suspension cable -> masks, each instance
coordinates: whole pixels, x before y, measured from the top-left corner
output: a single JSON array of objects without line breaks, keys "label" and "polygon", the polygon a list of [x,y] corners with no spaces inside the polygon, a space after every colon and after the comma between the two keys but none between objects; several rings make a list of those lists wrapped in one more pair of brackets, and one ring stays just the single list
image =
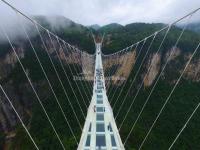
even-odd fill
[{"label": "suspension cable", "polygon": [[196,53],[200,46],[200,42],[198,45],[191,56],[190,57],[190,58],[187,63],[184,69],[178,79],[170,93],[161,109],[153,123],[144,139],[140,146],[139,150],[141,149],[149,135],[153,128],[155,124],[159,118],[166,105],[171,97],[171,96],[175,90],[178,84],[182,78],[183,75],[186,70],[192,59]]},{"label": "suspension cable", "polygon": [[187,126],[190,121],[198,109],[200,105],[200,103],[198,103],[198,104],[195,108],[192,113],[189,117],[188,119],[183,126],[174,140],[168,149],[168,150],[172,150],[171,149],[174,145],[184,130]]},{"label": "suspension cable", "polygon": [[[111,68],[112,69],[107,72],[107,77],[109,74],[109,79],[106,85],[107,91],[107,93],[108,97],[109,97],[111,89],[112,89],[113,85],[112,86],[113,82],[112,84],[112,78],[117,68],[116,64],[115,66]],[[119,65],[119,54],[116,54],[118,55],[113,57],[117,57],[116,58],[118,62],[117,62]],[[107,59],[107,63],[108,62],[110,61],[106,58],[104,59]],[[110,66],[110,62],[108,66],[109,68]],[[110,57],[109,55],[108,57]]]},{"label": "suspension cable", "polygon": [[[92,92],[92,86],[89,81],[89,85],[85,84],[86,86],[86,90],[84,87],[83,82],[81,82],[81,85],[85,92],[86,98],[87,96],[88,101],[90,101],[90,99],[87,94],[88,91],[90,94],[90,89]],[[87,55],[86,53],[82,52],[80,54],[81,59],[79,60],[81,60],[80,63],[80,64],[83,69],[83,65],[82,60],[83,54],[86,55]],[[74,67],[74,69],[76,73],[77,75],[79,70],[81,72],[83,71],[78,67]],[[75,48],[70,46],[70,45],[67,45],[68,47],[69,48],[75,50],[76,53],[77,52],[76,49],[73,49]],[[75,56],[72,55],[73,59],[75,60],[76,59]],[[93,55],[88,55],[88,57],[91,57],[89,56],[93,57]],[[86,91],[87,88],[87,93]],[[65,46],[66,47],[66,43]]]},{"label": "suspension cable", "polygon": [[[60,57],[55,46],[55,44],[54,44],[52,39],[48,31],[47,32],[52,45],[54,48],[59,61],[61,66],[66,78],[67,78],[68,84],[69,82],[70,88],[71,88],[77,102],[82,114],[84,117],[85,120],[85,116],[81,106],[79,102],[75,92],[70,81],[65,69],[64,66],[63,62],[62,62]],[[58,43],[60,48],[63,49],[61,45],[58,40],[58,38],[56,38],[56,39]],[[85,105],[85,106],[87,110],[87,105]]]},{"label": "suspension cable", "polygon": [[[80,90],[80,89],[77,83],[76,82],[75,80],[75,84],[79,92],[84,104],[87,110],[87,106],[86,101],[85,101],[81,91]],[[64,48],[65,47],[66,48],[65,44],[63,42],[64,46],[64,47],[61,45],[61,44],[58,38],[57,39],[57,43],[58,41],[59,45],[63,51],[65,61],[67,62],[66,53],[65,55]],[[68,63],[67,64],[71,74],[73,75],[71,67]],[[67,77],[66,69],[65,72],[65,73]],[[73,64],[74,69],[75,71],[75,67]],[[75,72],[76,74],[78,73],[76,72]]]},{"label": "suspension cable", "polygon": [[[1,1],[16,12],[17,12],[25,18],[30,21],[34,24],[35,24],[41,28],[45,30],[49,30],[48,29],[44,27],[44,26],[39,23],[34,19],[30,17],[18,9],[13,6],[8,2],[4,0],[1,0]],[[77,51],[82,52],[82,51],[74,46],[71,45],[65,41],[65,42],[76,49]],[[50,31],[49,32],[50,34],[55,37],[58,36],[56,34]],[[62,39],[59,37],[57,37],[61,40],[64,40]]]},{"label": "suspension cable", "polygon": [[[90,91],[94,90],[93,89],[93,85],[92,84],[91,85],[89,81],[91,80],[88,81],[89,85],[88,87],[88,83],[87,85],[85,80],[85,82],[81,82],[82,86],[83,87],[84,87],[83,83],[85,83],[86,90],[90,93]],[[86,56],[82,54],[84,53],[81,53],[81,62],[82,70],[84,66],[85,67],[83,64],[84,64],[83,62],[83,58],[82,60],[83,56]],[[89,57],[91,57],[90,56],[86,54],[88,58]],[[86,95],[87,97],[89,96],[87,95]],[[89,101],[90,101],[90,100],[88,97]],[[79,71],[81,70],[80,68]],[[89,58],[89,59],[90,59],[91,58]]]},{"label": "suspension cable", "polygon": [[[121,63],[122,65],[124,63],[124,59],[125,61],[126,62],[127,62],[127,58],[126,61],[125,59],[126,57],[126,56],[125,52],[129,51],[128,50],[128,48],[127,48],[123,55],[122,58],[123,56]],[[111,92],[114,90],[114,85],[113,85],[110,90],[108,94],[108,97],[112,97],[114,95],[110,96],[111,93],[115,94],[113,93],[115,92]],[[120,58],[118,59],[119,61],[119,65],[120,63]],[[114,71],[115,71],[115,70],[114,69]],[[115,79],[114,80],[115,82]]]},{"label": "suspension cable", "polygon": [[41,100],[38,95],[34,87],[32,82],[31,81],[31,80],[25,70],[24,66],[21,61],[11,41],[8,35],[5,31],[3,27],[1,25],[0,28],[7,39],[17,59],[27,79],[30,85],[33,90],[34,94],[36,95],[37,99],[41,106],[51,126],[59,142],[62,147],[62,149],[66,150],[65,149],[64,145],[61,140],[61,139],[56,130],[46,110],[41,101]]},{"label": "suspension cable", "polygon": [[[136,97],[138,94],[143,84],[143,81],[140,85],[138,90],[135,96],[134,97],[133,102],[132,100],[130,107],[129,105],[128,111],[127,111],[125,116],[122,122],[119,127],[119,131],[120,130],[124,122],[125,121],[128,114],[132,106],[135,101]],[[150,50],[155,39],[157,34],[156,33],[152,41],[151,42],[151,43],[148,48],[148,50]],[[121,109],[120,108],[117,114],[116,119],[117,119],[118,114],[119,114]],[[149,68],[150,68],[150,67],[149,66]],[[123,102],[124,102],[124,101],[123,100]],[[122,102],[122,104],[123,104],[123,103]],[[122,107],[121,106],[121,108],[122,108]]]},{"label": "suspension cable", "polygon": [[[34,53],[38,62],[45,77],[50,87],[56,101],[58,105],[65,120],[68,125],[73,136],[77,144],[78,144],[77,140],[71,127],[71,125],[70,125],[68,120],[61,105],[58,99],[57,95],[56,95],[51,83],[47,75],[46,71],[45,71],[43,66],[38,56],[31,40],[25,28],[20,19],[20,15],[19,18],[20,24],[25,34],[25,35],[27,38]],[[17,14],[18,16],[18,12],[16,12]]]},{"label": "suspension cable", "polygon": [[[82,88],[84,91],[84,93],[89,103],[90,101],[90,100],[86,91],[82,82],[80,82],[80,84]],[[74,70],[77,75],[78,73],[78,69],[73,65]],[[75,82],[78,88],[78,89],[80,92],[81,94],[81,91],[79,87],[77,82]],[[64,44],[64,45],[66,49],[70,48],[72,47],[69,47],[69,45],[67,45],[68,47],[69,48],[67,48],[65,43]],[[70,71],[72,74],[72,70],[70,66],[69,65]],[[72,57],[75,61],[75,56],[73,55],[72,56]],[[66,59],[65,53],[64,55],[65,59]],[[81,53],[81,55],[82,55],[82,54]],[[83,96],[83,95],[82,94],[82,96]]]},{"label": "suspension cable", "polygon": [[[90,79],[89,80],[82,83],[85,83],[85,86],[86,86],[88,92],[91,93],[92,96],[92,91],[93,91],[93,82],[92,83]],[[89,57],[89,59],[91,59],[93,61],[93,63],[92,63],[93,65],[92,66],[96,66],[94,65],[94,58],[95,58],[95,55],[87,55],[87,57]],[[83,63],[82,63],[82,67],[84,67]],[[94,74],[92,74],[92,77],[94,77]],[[95,68],[92,68],[93,71]],[[79,70],[81,70],[80,68]],[[94,81],[92,80],[92,81]],[[87,83],[88,82],[88,84]],[[82,59],[81,59],[82,60]]]},{"label": "suspension cable", "polygon": [[[182,17],[169,24],[162,28],[156,31],[150,35],[135,43],[127,47],[132,47],[130,46],[134,45],[139,42],[143,42],[146,38],[151,38],[152,37],[157,33],[159,33],[168,28],[171,26],[175,25],[176,24],[182,20],[186,18],[200,10],[200,7],[194,10]],[[111,54],[106,54],[108,55],[104,54],[104,56],[109,56],[116,55],[116,54],[121,52],[125,50],[123,49],[121,50],[120,50],[116,52]]]},{"label": "suspension cable", "polygon": [[[134,128],[134,127],[143,111],[150,97],[158,82],[168,63],[172,55],[172,53],[170,53],[170,54],[161,71],[159,74],[158,78],[157,78],[155,83],[151,91],[150,92],[150,93],[143,106],[135,122],[134,123],[132,128]],[[173,49],[176,48],[186,28],[188,24],[188,22],[186,26],[185,24],[184,27],[181,32],[181,33],[178,38],[173,48]],[[121,128],[123,124],[123,123],[125,120],[129,112],[129,110],[126,114],[124,119],[120,126]],[[142,82],[140,87],[142,87],[142,85],[145,79],[145,76]],[[147,73],[148,74],[150,70],[152,65],[151,65],[148,70]],[[189,21],[192,15],[191,15],[188,20]],[[135,99],[137,95],[136,95],[134,99],[135,101]],[[138,92],[140,90],[139,88]]]},{"label": "suspension cable", "polygon": [[[119,106],[121,107],[119,108],[115,118],[116,120],[118,116],[119,115],[121,110],[124,105],[126,99],[129,92],[128,90],[128,94],[127,92],[126,96],[122,102],[123,103]],[[147,52],[144,57],[143,60],[147,59],[145,58],[147,55],[147,54],[150,50],[155,39],[157,34],[156,33],[152,40],[147,50]],[[143,64],[143,62],[142,62],[139,69],[138,70],[136,74],[132,83],[131,84],[136,80],[137,74],[138,72],[139,74],[140,69]],[[129,108],[127,112],[129,112],[131,107],[132,107],[133,104],[135,100],[135,99],[134,97],[133,101],[132,101],[130,106],[129,107]],[[131,85],[129,88],[130,88],[133,86]],[[121,128],[121,124],[120,126],[119,130]]]},{"label": "suspension cable", "polygon": [[[143,56],[142,62],[141,62],[138,70],[137,71],[135,76],[134,77],[134,78],[131,83],[126,94],[124,99],[123,102],[124,104],[124,100],[125,101],[127,97],[129,92],[130,92],[132,86],[136,79],[137,75],[138,75],[143,64],[148,54],[149,50],[147,50],[144,57]],[[113,109],[115,109],[115,107],[119,99],[119,96],[121,95],[122,91],[120,91],[120,94],[118,97],[117,98],[116,102],[114,104]],[[146,40],[145,39],[143,43],[140,51],[142,51],[143,48],[145,44],[147,39]],[[153,41],[155,37],[157,35],[155,34],[153,39]],[[115,118],[116,120],[117,115]]]},{"label": "suspension cable", "polygon": [[[86,110],[87,109],[87,105],[85,101],[81,91],[76,81],[75,83],[79,92],[81,96],[85,106],[86,106]],[[63,46],[62,46],[59,39],[58,38],[57,36],[57,40],[59,44],[60,47],[62,47],[60,48],[64,50],[64,47],[67,49],[65,44],[63,40],[61,42],[65,45]],[[71,74],[73,75],[72,69],[70,65],[67,63],[69,69]],[[83,88],[83,90],[88,100],[89,102],[90,100],[87,95],[85,88]],[[78,73],[74,64],[72,65],[74,69],[76,74],[78,74]],[[66,55],[64,51],[63,50],[64,58],[67,62],[67,60]],[[74,58],[73,54],[72,57]],[[83,84],[82,81],[81,84]],[[78,52],[80,53],[79,50]],[[86,52],[85,54],[87,54]],[[76,50],[75,51],[76,53]],[[66,75],[66,72],[65,73]]]},{"label": "suspension cable", "polygon": [[[143,106],[139,114],[132,127],[130,132],[129,133],[129,137],[132,132],[134,128],[142,113],[146,105],[147,104],[150,97],[152,93],[160,78],[168,63],[172,54],[171,52],[170,55],[167,60],[165,64],[164,65],[164,66],[157,79],[151,91],[150,92],[150,93]],[[177,46],[187,26],[188,25],[185,25],[181,32],[181,33],[178,38],[174,46],[175,47]],[[128,110],[120,126],[120,130],[122,126],[127,117],[130,110],[132,106],[133,105],[131,105]],[[134,98],[133,102],[134,102],[144,82],[145,78],[145,76],[141,84],[139,89],[138,89],[137,93]],[[150,70],[152,65],[151,64],[148,70],[147,73],[148,74]],[[159,52],[161,45],[156,53],[157,55],[158,53]],[[190,15],[188,21],[189,21],[192,15]]]},{"label": "suspension cable", "polygon": [[[139,89],[137,91],[136,95],[135,95],[133,100],[130,106],[129,105],[128,111],[127,111],[123,120],[121,124],[120,125],[120,130],[122,126],[128,115],[128,114],[130,111],[132,107],[133,103],[134,103],[136,98],[139,93],[140,89],[141,89],[145,78],[144,78],[140,85]],[[163,45],[166,38],[171,28],[171,27],[170,25],[166,32],[161,42],[157,51],[156,52],[156,56],[158,54],[162,46]],[[130,131],[128,135],[125,140],[124,145],[126,143],[131,134],[134,127],[135,126],[133,126]],[[151,63],[148,69],[147,74],[150,70],[152,65]]]},{"label": "suspension cable", "polygon": [[[144,45],[146,41],[144,42],[143,43],[140,49],[139,48],[139,53],[137,54],[136,59],[134,63],[131,68],[131,73],[140,55]],[[128,79],[127,79],[123,86],[122,87],[120,91],[114,104],[114,107],[115,105],[119,99],[123,91],[123,89],[124,89]],[[137,53],[137,49],[140,43],[137,43],[136,46],[136,51]],[[114,97],[114,95],[112,98],[112,102]],[[117,89],[115,92],[116,94]],[[114,108],[113,107],[113,109],[114,109]]]},{"label": "suspension cable", "polygon": [[82,131],[82,127],[80,122],[78,118],[74,108],[71,102],[64,86],[60,77],[56,68],[50,55],[48,52],[48,50],[46,46],[43,38],[41,34],[37,25],[38,24],[34,24],[36,28],[42,42],[44,47],[49,59],[50,59],[50,61],[55,72],[59,82],[60,82],[60,86],[61,85],[65,95],[70,105],[70,107],[71,107],[77,121]]},{"label": "suspension cable", "polygon": [[30,139],[37,150],[39,150],[39,149],[36,143],[32,137],[26,126],[22,120],[22,119],[18,113],[16,109],[12,103],[10,99],[2,86],[1,84],[0,87],[0,88],[5,96],[10,105],[15,113],[20,122],[25,130]]}]

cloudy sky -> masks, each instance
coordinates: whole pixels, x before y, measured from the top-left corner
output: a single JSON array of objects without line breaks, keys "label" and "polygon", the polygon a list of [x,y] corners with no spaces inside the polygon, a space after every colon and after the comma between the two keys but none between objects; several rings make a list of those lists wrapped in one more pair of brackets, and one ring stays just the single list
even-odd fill
[{"label": "cloudy sky", "polygon": [[[168,23],[184,15],[200,6],[200,0],[6,0],[10,3],[17,8],[30,15],[62,15],[76,22],[86,25],[96,24],[103,25],[115,22],[122,24],[126,24],[134,22],[161,22]],[[5,19],[7,15],[13,12],[9,12],[9,8],[0,2],[0,17]],[[200,21],[199,17],[195,16],[196,20]]]}]

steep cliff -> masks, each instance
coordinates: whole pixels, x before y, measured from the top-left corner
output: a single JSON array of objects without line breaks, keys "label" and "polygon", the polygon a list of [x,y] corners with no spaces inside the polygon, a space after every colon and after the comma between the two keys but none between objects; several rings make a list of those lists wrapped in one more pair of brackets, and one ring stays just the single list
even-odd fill
[{"label": "steep cliff", "polygon": [[[27,81],[23,76],[23,72],[21,71],[15,55],[9,47],[6,54],[0,56],[0,77],[1,81],[12,100],[18,111],[27,124],[30,129],[42,146],[47,145],[50,143],[56,147],[54,142],[52,142],[54,137],[49,129],[49,125],[42,115],[41,110],[38,104],[36,104],[34,95]],[[147,90],[154,82],[166,61],[169,57],[169,63],[167,66],[166,70],[162,75],[161,81],[166,81],[166,84],[170,83],[169,85],[173,84],[177,79],[175,75],[179,75],[192,52],[193,49],[188,48],[188,45],[192,45],[190,40],[186,38],[181,44],[175,48],[173,44],[165,46],[160,53],[156,54],[155,52],[156,48],[154,46],[147,57],[137,78],[139,81],[145,77],[144,86]],[[66,128],[66,132],[69,132],[63,121],[62,115],[58,113],[60,111],[54,106],[58,106],[50,100],[54,100],[46,81],[38,66],[37,62],[27,41],[15,44],[16,50],[22,61],[28,63],[26,69],[33,82],[35,87],[44,101],[45,105],[52,116],[60,126],[61,136],[66,137],[65,141],[70,141],[70,133],[63,132]],[[141,61],[142,57],[136,62],[136,59],[139,54],[137,50],[133,49],[131,51],[122,55],[116,55],[107,58],[103,56],[103,64],[106,77],[112,76],[112,82],[115,86],[119,87],[130,78],[130,83],[135,76],[134,72],[136,72]],[[112,50],[116,50],[131,44],[140,37],[140,38],[162,26],[161,24],[156,24],[154,28],[147,32],[139,34],[136,34],[137,30],[132,28],[130,24],[124,30],[124,26],[115,27],[113,31],[106,35],[105,46],[103,50],[108,50],[109,46]],[[68,65],[77,64],[81,71],[77,73],[78,77],[82,73],[85,75],[93,74],[94,59],[88,55],[74,51],[70,51],[70,48],[60,48],[55,38],[53,40],[60,57],[64,63],[66,68]],[[1,92],[0,99],[0,130],[7,134],[6,135],[7,139],[15,139],[16,128],[19,122],[10,106]],[[60,89],[60,85],[57,81],[57,78],[51,69],[49,60],[45,56],[46,53],[42,44],[38,37],[36,37],[32,40],[35,41],[34,45],[37,45],[37,49],[42,61],[45,65],[45,69],[48,73],[48,77],[50,78],[57,93],[64,107],[68,117],[69,117],[74,129],[77,129],[74,123],[75,121],[72,115],[68,103],[66,106],[66,98]],[[197,83],[200,81],[200,59],[198,57],[192,61],[184,75],[184,79]],[[46,35],[45,40],[48,51],[59,69],[59,74],[61,75],[66,88],[73,103],[75,103],[74,96],[70,90],[68,82],[59,67],[57,56],[51,42]],[[83,46],[87,41],[78,40],[80,35],[76,33],[71,33],[66,35],[66,40],[74,40],[75,45],[81,45],[84,47],[88,47],[87,45]],[[133,95],[135,92],[133,87],[137,87],[140,82],[136,82],[132,88],[130,93],[128,96],[129,102],[132,102]],[[76,89],[70,70],[66,70],[73,84],[74,89]],[[151,117],[151,113],[154,108],[146,113],[148,117],[147,119]],[[147,49],[146,47],[140,56],[143,56]],[[45,137],[52,138],[46,143]],[[138,99],[142,101],[143,94],[143,92]],[[164,84],[162,94],[163,94],[166,88]],[[137,28],[141,28],[140,24],[136,24]],[[77,94],[78,98],[82,99],[78,92]],[[154,27],[154,25],[148,25],[147,29],[152,26]],[[153,99],[156,98],[160,96],[154,95]],[[110,25],[105,29],[109,31]],[[170,37],[168,41],[175,39]],[[123,96],[127,93],[124,90]],[[146,25],[142,25],[144,30]],[[163,99],[158,99],[158,103]],[[39,116],[34,118],[35,114]],[[150,66],[149,73],[147,71]],[[127,106],[125,106],[125,110],[127,110]],[[127,129],[131,122],[127,125]],[[193,33],[191,35],[196,37]],[[137,135],[136,135],[136,137],[142,137]],[[64,35],[60,33],[62,37]],[[158,45],[159,42],[155,44]],[[79,132],[77,132],[78,137]]]},{"label": "steep cliff", "polygon": [[147,68],[147,72],[144,78],[144,86],[146,87],[151,86],[156,77],[160,70],[161,62],[161,58],[160,54],[152,54],[152,58],[151,56],[150,59],[147,61],[149,61],[146,66]]}]

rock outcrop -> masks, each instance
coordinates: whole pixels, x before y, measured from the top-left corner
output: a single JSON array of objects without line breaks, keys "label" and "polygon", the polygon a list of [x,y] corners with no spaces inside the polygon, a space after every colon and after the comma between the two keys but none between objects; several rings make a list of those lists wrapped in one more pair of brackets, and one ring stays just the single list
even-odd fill
[{"label": "rock outcrop", "polygon": [[136,51],[134,50],[131,51],[126,53],[122,55],[107,56],[104,58],[103,59],[103,64],[105,72],[105,74],[108,78],[109,76],[111,77],[111,81],[113,84],[120,85],[128,78],[131,72],[132,68],[135,63],[136,57]]},{"label": "rock outcrop", "polygon": [[181,54],[181,50],[179,48],[175,47],[172,48],[166,53],[165,58],[165,63],[168,59],[169,62],[175,59]]},{"label": "rock outcrop", "polygon": [[148,61],[147,65],[146,66],[147,73],[145,74],[144,81],[144,87],[147,87],[151,85],[155,79],[157,75],[159,72],[161,64],[161,58],[160,54],[154,53],[156,54],[152,54],[152,55]]},{"label": "rock outcrop", "polygon": [[190,80],[194,81],[195,82],[199,82],[200,80],[200,59],[195,59],[197,60],[192,61],[188,66],[185,73],[184,74],[184,78]]}]

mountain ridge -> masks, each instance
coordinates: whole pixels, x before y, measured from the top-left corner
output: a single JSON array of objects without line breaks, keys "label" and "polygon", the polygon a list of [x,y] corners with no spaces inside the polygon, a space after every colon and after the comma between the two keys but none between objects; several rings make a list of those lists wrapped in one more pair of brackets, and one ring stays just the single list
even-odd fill
[{"label": "mountain ridge", "polygon": [[[123,139],[129,132],[132,124],[150,91],[168,56],[172,53],[169,64],[162,76],[156,88],[156,92],[153,93],[148,107],[142,115],[142,120],[137,125],[135,129],[135,133],[131,135],[126,147],[128,150],[137,149],[137,148],[154,118],[170,91],[176,81],[189,57],[193,51],[196,44],[200,39],[199,35],[192,31],[186,30],[185,34],[177,47],[174,47],[174,43],[181,32],[181,28],[173,26],[171,31],[159,54],[155,54],[158,46],[163,37],[165,32],[158,36],[148,56],[145,60],[139,75],[134,84],[129,92],[127,90],[133,80],[148,46],[150,42],[151,38],[146,43],[137,62],[133,61],[134,65],[134,69],[128,78],[124,90],[114,111],[115,115],[122,102],[124,94],[127,94],[127,99],[122,111],[116,121],[119,124],[122,120],[124,114],[132,102],[141,81],[145,76],[145,82],[141,91],[138,96],[133,109],[131,111],[120,133]],[[10,95],[14,97],[13,101],[23,119],[29,125],[30,131],[34,136],[37,141],[42,148],[51,150],[59,149],[59,145],[56,141],[54,135],[45,119],[36,100],[16,59],[8,43],[5,45],[0,44],[0,51],[2,52],[0,58],[0,81],[3,85]],[[199,72],[200,66],[199,53],[197,54],[186,72],[168,107],[164,117],[160,121],[159,125],[153,132],[151,136],[151,141],[144,147],[150,150],[167,148],[170,142],[169,140],[176,135],[176,131],[181,127],[194,105],[198,102],[195,96],[199,96],[200,84],[199,86],[200,76]],[[54,98],[40,69],[28,42],[25,40],[21,40],[14,44],[23,63],[26,64],[26,69],[37,90],[44,101],[46,107],[49,111],[51,116],[59,127],[59,133],[68,149],[74,150],[76,145],[66,125],[61,117],[54,101],[52,101]],[[113,53],[130,45],[162,28],[165,24],[132,23],[124,26],[116,24],[111,24],[103,27],[96,31],[91,30],[95,33],[100,34],[106,31],[103,47],[103,53],[108,54]],[[22,150],[33,149],[31,144],[23,129],[18,124],[17,118],[9,119],[16,115],[10,110],[5,98],[1,95],[5,109],[0,105],[0,122],[0,130],[5,127],[5,132],[0,132],[0,147],[5,144],[10,146],[10,149]],[[57,34],[66,41],[87,52],[94,53],[94,45],[93,40],[87,27],[73,23],[67,24],[71,21],[64,18],[57,17],[49,20],[61,19],[57,23],[61,23],[61,28],[56,28],[42,17],[42,24]],[[37,46],[37,52],[56,90],[59,94],[59,99],[64,107],[76,132],[76,137],[79,137],[81,133],[74,122],[76,121],[71,114],[70,109],[63,94],[55,75],[49,66],[51,65],[46,55],[38,35],[31,38]],[[198,117],[195,117],[195,121],[191,122],[191,126],[182,137],[179,143],[177,143],[177,147],[185,150],[192,147],[193,150],[199,150],[198,138],[200,131],[194,126],[199,123]],[[57,60],[53,53],[54,47],[48,47],[48,50],[52,52],[53,61],[58,68],[63,80],[64,85],[70,94],[70,99],[75,102],[72,92],[66,79],[63,75]],[[124,75],[123,71],[131,71],[129,65],[124,65],[119,62],[115,65],[121,67],[120,75]],[[116,89],[116,94],[120,93],[123,83],[119,84],[112,84],[114,89]],[[68,74],[74,88],[76,87],[73,78],[67,65],[65,65]],[[50,42],[47,36],[43,32],[43,36],[48,46]],[[15,135],[10,140],[4,140],[10,135]],[[147,71],[151,64],[153,66],[148,74]],[[115,101],[118,95],[114,95],[113,100]],[[82,98],[77,92],[78,99]],[[138,49],[134,52],[138,55]],[[134,56],[127,59],[135,59]],[[141,48],[142,42],[138,48]],[[112,93],[109,98],[111,100]],[[196,144],[192,144],[194,141]],[[116,62],[115,58],[113,61]]]}]

